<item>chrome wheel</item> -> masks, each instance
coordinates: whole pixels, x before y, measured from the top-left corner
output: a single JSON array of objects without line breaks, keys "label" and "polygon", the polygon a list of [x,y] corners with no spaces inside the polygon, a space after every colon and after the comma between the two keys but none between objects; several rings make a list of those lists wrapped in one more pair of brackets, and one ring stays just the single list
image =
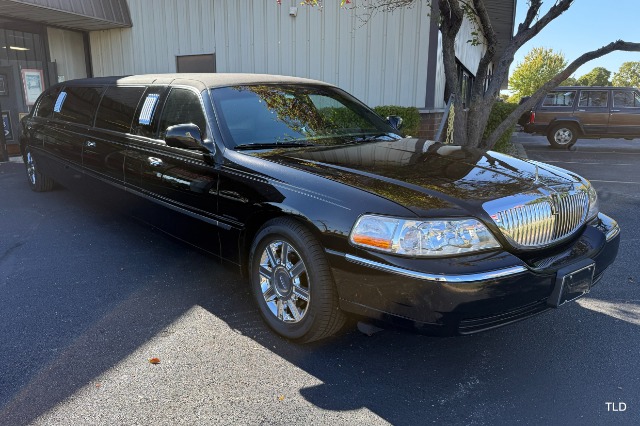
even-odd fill
[{"label": "chrome wheel", "polygon": [[572,129],[564,127],[556,130],[554,137],[555,142],[559,145],[566,145],[572,142],[574,138],[574,135]]},{"label": "chrome wheel", "polygon": [[570,149],[576,142],[580,132],[576,125],[563,123],[561,124],[557,124],[551,128],[547,134],[547,138],[552,148],[561,149]]},{"label": "chrome wheel", "polygon": [[298,323],[304,318],[308,311],[310,300],[310,287],[309,276],[305,265],[297,250],[290,244],[282,240],[275,240],[266,245],[261,256],[259,266],[260,286],[264,300],[272,314],[279,320],[286,323]]},{"label": "chrome wheel", "polygon": [[27,151],[26,156],[26,161],[27,173],[29,181],[31,185],[35,185],[36,183],[36,166],[30,151]]}]

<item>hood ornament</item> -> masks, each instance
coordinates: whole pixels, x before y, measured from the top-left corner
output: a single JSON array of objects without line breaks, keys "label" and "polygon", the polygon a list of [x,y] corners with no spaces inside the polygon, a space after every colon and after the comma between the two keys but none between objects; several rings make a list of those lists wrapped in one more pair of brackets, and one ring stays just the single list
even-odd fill
[{"label": "hood ornament", "polygon": [[536,163],[535,168],[535,174],[534,183],[536,184],[540,183],[539,176],[539,167]]}]

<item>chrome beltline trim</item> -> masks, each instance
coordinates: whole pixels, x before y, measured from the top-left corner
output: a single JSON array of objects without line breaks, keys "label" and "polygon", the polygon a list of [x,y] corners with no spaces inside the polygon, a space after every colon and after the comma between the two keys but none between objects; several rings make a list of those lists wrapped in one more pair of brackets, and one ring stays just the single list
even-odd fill
[{"label": "chrome beltline trim", "polygon": [[397,267],[373,261],[348,254],[345,254],[345,259],[350,262],[373,268],[379,270],[421,280],[452,283],[473,282],[495,279],[518,274],[528,271],[525,266],[516,266],[485,272],[471,274],[449,275],[439,275],[420,272]]}]

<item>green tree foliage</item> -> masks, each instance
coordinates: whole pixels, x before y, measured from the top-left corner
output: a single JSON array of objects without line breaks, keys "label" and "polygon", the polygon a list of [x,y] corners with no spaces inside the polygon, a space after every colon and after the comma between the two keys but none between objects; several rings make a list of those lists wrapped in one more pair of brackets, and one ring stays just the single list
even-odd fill
[{"label": "green tree foliage", "polygon": [[621,65],[618,72],[613,75],[612,84],[615,86],[633,87],[640,88],[640,62],[626,62]]},{"label": "green tree foliage", "polygon": [[581,77],[577,80],[577,84],[581,86],[611,86],[610,78],[612,73],[604,67],[596,67],[591,71]]},{"label": "green tree foliage", "polygon": [[[502,102],[498,102],[493,105],[486,128],[485,128],[483,137],[486,138],[516,109],[518,105],[514,103]],[[494,146],[493,150],[509,154],[510,140],[516,125],[514,124],[503,133]]]},{"label": "green tree foliage", "polygon": [[509,80],[509,88],[514,91],[511,100],[518,100],[522,97],[532,95],[548,81],[566,68],[567,62],[563,54],[559,52],[554,52],[552,48],[536,47],[531,50],[525,57],[524,61],[518,64]]},{"label": "green tree foliage", "polygon": [[415,137],[417,137],[420,125],[420,114],[417,108],[413,107],[389,106],[378,106],[373,108],[376,113],[382,117],[385,118],[389,116],[396,115],[402,117],[403,121],[403,125],[400,132],[405,136],[409,135]]},{"label": "green tree foliage", "polygon": [[[581,55],[568,65],[563,55],[544,48],[534,49],[516,71],[509,83],[512,89],[516,91],[516,101],[523,96],[531,96],[528,100],[520,104],[508,116],[488,137],[485,132],[492,108],[497,101],[500,90],[508,79],[509,69],[515,53],[548,25],[570,8],[575,0],[526,0],[527,10],[522,22],[517,24],[515,33],[502,49],[498,50],[499,39],[492,11],[499,2],[482,0],[370,0],[358,2],[347,0],[331,0],[335,4],[351,10],[360,10],[365,22],[377,12],[392,12],[399,8],[412,6],[421,1],[426,2],[438,18],[442,45],[442,58],[447,88],[453,96],[455,140],[457,144],[491,149],[500,137],[517,121],[520,116],[538,102],[547,92],[566,80],[583,64],[614,51],[640,52],[640,44],[619,40]],[[482,44],[484,48],[477,69],[473,71],[476,77],[471,86],[471,101],[466,105],[458,77],[459,73],[456,58],[456,48],[464,20],[469,20],[474,27],[469,42],[473,44]],[[298,4],[319,6],[330,2],[322,0],[301,0]],[[543,3],[550,6],[543,11]]]},{"label": "green tree foliage", "polygon": [[577,79],[573,77],[569,77],[560,84],[560,86],[574,86],[578,85],[578,81]]}]

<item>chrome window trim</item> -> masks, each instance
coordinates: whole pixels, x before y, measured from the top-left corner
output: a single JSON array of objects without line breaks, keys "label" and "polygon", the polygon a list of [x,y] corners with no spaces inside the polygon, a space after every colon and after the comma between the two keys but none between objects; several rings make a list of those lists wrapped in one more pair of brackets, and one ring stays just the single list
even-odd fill
[{"label": "chrome window trim", "polygon": [[344,254],[345,259],[350,262],[375,269],[411,278],[429,281],[448,283],[459,283],[483,281],[506,277],[523,273],[529,270],[524,266],[514,266],[496,270],[470,274],[445,274],[439,275],[415,271],[384,264],[370,260],[348,254]]}]

